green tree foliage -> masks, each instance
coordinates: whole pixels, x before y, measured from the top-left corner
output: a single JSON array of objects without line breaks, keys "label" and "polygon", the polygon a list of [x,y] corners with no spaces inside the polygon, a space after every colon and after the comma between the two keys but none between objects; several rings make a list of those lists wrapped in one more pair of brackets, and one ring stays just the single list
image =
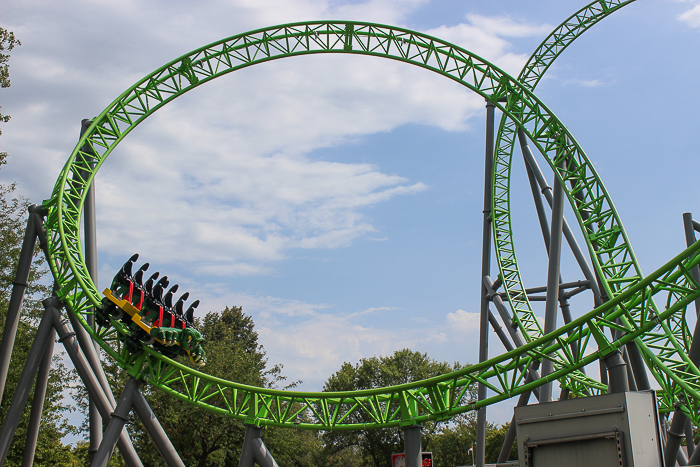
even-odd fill
[{"label": "green tree foliage", "polygon": [[[471,465],[473,457],[469,450],[476,442],[476,418],[471,418],[465,423],[455,423],[441,427],[438,433],[430,439],[424,450],[432,451],[435,467],[452,467],[460,465]],[[499,426],[487,422],[485,456],[486,463],[496,463],[510,423]],[[517,447],[514,443],[509,459],[517,459]]]},{"label": "green tree foliage", "polygon": [[[6,88],[10,86],[9,69],[9,60],[10,56],[7,52],[11,51],[16,46],[21,45],[20,41],[16,39],[14,33],[5,29],[0,27],[0,88]],[[11,119],[9,115],[3,115],[0,111],[0,122],[7,122]],[[8,154],[0,151],[0,163],[4,162]],[[3,133],[0,129],[0,135]]]},{"label": "green tree foliage", "polygon": [[[50,374],[34,465],[39,466],[58,466],[71,465],[74,461],[70,447],[62,445],[61,438],[74,430],[63,416],[67,408],[62,405],[63,384],[70,384],[73,380],[72,374],[64,367],[59,356],[55,356]],[[4,328],[10,297],[26,225],[28,200],[16,195],[14,183],[0,186],[0,333]],[[14,346],[3,399],[0,405],[0,420],[4,420],[35,334],[35,330],[43,310],[39,300],[45,297],[49,289],[40,282],[47,271],[43,257],[37,248],[29,278],[27,292]],[[5,466],[20,466],[28,425],[31,401],[33,396],[32,389],[27,406],[22,415]],[[20,43],[12,33],[0,27],[0,88],[10,87],[8,52]],[[7,153],[0,153],[0,167],[6,163]],[[0,122],[9,122],[9,116],[0,114]]]},{"label": "green tree foliage", "polygon": [[[150,391],[144,387],[145,396],[186,466],[212,466],[237,465],[240,455],[246,429],[241,421],[202,410],[157,391]],[[204,337],[208,361],[205,369],[211,375],[249,385],[261,387],[271,387],[282,381],[280,365],[268,369],[264,351],[259,342],[252,318],[244,314],[241,307],[228,307],[220,313],[208,313],[198,326]],[[262,438],[279,464],[287,466],[312,466],[315,452],[320,448],[317,433],[297,430],[265,429]],[[165,465],[137,420],[133,424],[135,443],[145,465],[154,466]],[[121,389],[115,389],[116,395]]]},{"label": "green tree foliage", "polygon": [[[392,356],[362,359],[354,366],[345,362],[339,371],[332,375],[324,386],[324,391],[338,391],[357,390],[396,385],[424,379],[443,374],[461,368],[459,364],[450,365],[445,362],[438,362],[419,352],[404,349],[395,352]],[[390,465],[391,454],[404,451],[403,432],[398,429],[379,429],[347,432],[328,432],[323,435],[324,448],[323,453],[326,465],[347,465],[347,458],[352,454],[359,457],[359,465],[382,467]],[[424,443],[436,435],[440,423],[430,422],[424,426]],[[355,422],[361,422],[361,414],[353,414]]]}]

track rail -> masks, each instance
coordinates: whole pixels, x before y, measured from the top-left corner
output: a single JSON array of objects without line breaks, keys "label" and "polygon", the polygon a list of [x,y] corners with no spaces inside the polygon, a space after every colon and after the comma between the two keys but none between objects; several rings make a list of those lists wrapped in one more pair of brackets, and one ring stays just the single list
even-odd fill
[{"label": "track rail", "polygon": [[[556,116],[524,85],[490,63],[461,48],[430,36],[400,28],[357,22],[307,22],[262,29],[218,41],[172,61],[131,87],[104,110],[81,138],[60,175],[50,199],[45,202],[50,267],[58,286],[57,294],[105,350],[134,376],[142,377],[162,391],[201,407],[258,424],[326,430],[391,427],[441,419],[502,400],[547,382],[565,376],[638,337],[654,336],[674,343],[669,323],[685,322],[685,308],[700,294],[688,271],[700,261],[700,245],[694,245],[644,280],[629,261],[631,250],[626,249],[626,238],[604,187],[580,146]],[[549,335],[531,340],[525,346],[477,365],[431,379],[393,387],[348,393],[310,393],[257,388],[215,378],[163,356],[149,347],[138,357],[127,352],[116,335],[127,330],[117,321],[112,328],[93,331],[84,321],[93,306],[100,306],[100,296],[86,269],[80,243],[80,217],[88,186],[107,156],[133,128],[161,107],[194,87],[236,70],[275,59],[319,53],[347,53],[389,58],[429,69],[462,84],[493,103],[517,125],[521,126],[553,168],[563,163],[556,176],[574,187],[566,192],[576,209],[577,217],[588,238],[613,259],[598,266],[608,282],[622,285],[612,300]],[[698,397],[700,372],[684,355],[682,342],[653,354],[674,396],[687,400],[689,416],[697,418],[692,402]],[[551,354],[555,372],[525,385],[524,367]],[[467,387],[474,382],[484,382],[495,394],[479,402],[467,400]],[[661,294],[667,301],[662,313],[649,306],[653,297]],[[605,331],[622,330],[621,337],[614,341],[605,337]],[[300,422],[300,413],[313,413],[312,422]],[[577,350],[575,357],[570,350],[572,344]]]}]

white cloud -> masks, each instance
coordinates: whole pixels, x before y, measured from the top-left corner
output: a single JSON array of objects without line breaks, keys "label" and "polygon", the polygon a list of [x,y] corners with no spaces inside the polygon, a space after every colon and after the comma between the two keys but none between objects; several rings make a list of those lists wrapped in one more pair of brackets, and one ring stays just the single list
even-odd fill
[{"label": "white cloud", "polygon": [[460,309],[452,313],[448,313],[446,317],[446,323],[448,327],[457,331],[462,332],[474,333],[478,334],[480,323],[480,313],[476,312],[470,312]]},{"label": "white cloud", "polygon": [[700,27],[700,5],[696,5],[692,8],[684,12],[678,16],[678,19],[683,22],[694,28]]},{"label": "white cloud", "polygon": [[590,88],[597,87],[606,86],[609,84],[599,79],[583,80],[585,79],[569,79],[564,82],[564,84],[570,84],[578,86],[587,87],[592,87]]},{"label": "white cloud", "polygon": [[[393,313],[398,307],[382,304],[359,310],[340,310],[335,303],[317,303],[234,291],[229,276],[275,275],[277,265],[296,250],[341,248],[361,238],[388,242],[392,239],[366,209],[401,197],[418,196],[431,189],[425,182],[365,161],[324,160],[324,149],[363,142],[367,135],[391,131],[405,125],[427,125],[447,131],[470,131],[473,118],[483,116],[483,99],[448,79],[402,63],[368,57],[327,55],[280,60],[239,71],[196,89],[158,111],[125,139],[99,172],[97,182],[99,253],[121,258],[136,252],[170,273],[173,262],[179,265],[178,281],[212,311],[234,303],[253,315],[271,362],[286,362],[289,377],[318,385],[344,361],[385,354],[404,347],[454,345],[464,337],[456,333],[471,315],[461,309],[438,322],[406,320],[401,326],[369,323],[375,318]],[[276,24],[315,19],[340,18],[401,25],[424,1],[400,2],[377,0],[338,6],[324,0],[204,2],[194,11],[189,3],[175,0],[165,10],[158,1],[76,1],[60,4],[11,2],[3,5],[7,27],[18,33],[24,44],[12,58],[13,87],[6,91],[2,109],[14,117],[3,133],[3,148],[13,155],[1,176],[19,180],[20,190],[34,201],[49,197],[53,183],[77,139],[80,119],[97,115],[115,97],[152,70],[193,49],[231,35]],[[505,19],[470,15],[466,24],[432,29],[427,33],[454,42],[516,74],[527,57],[512,53],[508,37],[538,34],[539,28]],[[104,286],[118,265],[101,264],[100,275]],[[201,274],[213,277],[218,283],[202,284]]]},{"label": "white cloud", "polygon": [[509,18],[499,17],[486,17],[478,15],[467,15],[468,23],[461,23],[455,26],[443,26],[427,31],[427,33],[455,44],[493,63],[513,76],[517,76],[529,57],[525,54],[515,54],[509,51],[512,45],[502,37],[545,36],[553,27],[547,24],[536,26],[517,22]]}]

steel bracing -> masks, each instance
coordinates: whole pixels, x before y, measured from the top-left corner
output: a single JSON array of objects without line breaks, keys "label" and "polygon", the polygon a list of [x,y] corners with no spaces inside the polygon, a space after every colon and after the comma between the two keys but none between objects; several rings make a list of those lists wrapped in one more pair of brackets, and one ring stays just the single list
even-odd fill
[{"label": "steel bracing", "polygon": [[[547,401],[551,396],[547,385],[557,380],[565,394],[588,396],[608,391],[608,384],[589,377],[583,368],[597,360],[624,366],[628,361],[631,387],[648,387],[642,361],[659,386],[660,411],[669,413],[675,410],[696,425],[700,424],[700,370],[690,353],[693,334],[685,315],[697,313],[691,305],[700,298],[697,269],[700,262],[700,242],[688,241],[688,248],[653,273],[643,276],[611,198],[587,155],[568,129],[533,92],[543,74],[570,43],[602,19],[634,1],[599,1],[592,2],[567,19],[540,45],[517,78],[471,52],[437,38],[402,28],[361,22],[317,21],[270,27],[226,38],[179,57],[142,79],[112,102],[85,130],[62,171],[50,198],[43,203],[46,219],[45,249],[57,287],[55,292],[83,336],[88,334],[136,380],[151,384],[167,394],[207,410],[244,420],[250,427],[273,426],[319,430],[348,430],[416,426],[428,420],[441,420],[517,396],[526,403],[531,391]],[[489,265],[484,266],[482,329],[489,321],[508,351],[463,369],[426,380],[390,387],[351,392],[302,392],[253,387],[216,378],[143,345],[143,354],[133,355],[118,336],[130,332],[120,321],[113,319],[109,328],[91,326],[95,307],[101,307],[101,298],[85,260],[94,261],[94,251],[84,255],[80,232],[84,204],[97,171],[119,142],[152,113],[191,89],[239,69],[277,59],[325,53],[340,53],[392,59],[431,70],[463,85],[485,99],[489,108],[497,108],[502,115],[494,146],[491,176],[486,175],[485,244],[493,242],[498,266],[496,281],[488,277]],[[550,259],[546,295],[546,334],[534,312],[517,263],[511,212],[511,176],[516,138],[523,153]],[[562,242],[568,243],[585,279],[572,285],[564,283],[559,271],[558,251]],[[589,288],[594,295],[595,309],[572,321],[566,297]],[[561,210],[567,200],[586,244],[581,248]],[[531,151],[539,152],[554,176],[551,190]],[[545,216],[538,189],[552,208],[551,228]],[[503,332],[488,305],[493,301],[508,330]],[[469,400],[468,388],[476,382],[481,388],[479,400]],[[140,404],[140,399],[125,392],[125,407]],[[556,328],[556,306],[561,306],[565,324]],[[121,428],[117,424],[109,436],[113,447]],[[626,381],[610,380],[611,388],[625,387]],[[685,418],[678,417],[677,425],[685,425]],[[97,456],[105,459],[106,446]],[[483,258],[491,257],[489,245]]]}]

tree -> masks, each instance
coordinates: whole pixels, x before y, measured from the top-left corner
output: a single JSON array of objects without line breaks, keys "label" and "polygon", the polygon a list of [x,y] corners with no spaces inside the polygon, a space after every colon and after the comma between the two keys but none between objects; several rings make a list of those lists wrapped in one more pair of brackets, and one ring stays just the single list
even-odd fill
[{"label": "tree", "polygon": [[[61,438],[75,429],[64,418],[64,411],[69,409],[62,405],[63,384],[73,382],[73,377],[61,362],[60,356],[55,356],[49,378],[34,465],[40,466],[57,465],[71,465],[74,459],[70,447],[62,444]],[[15,195],[15,184],[4,185],[0,186],[0,333],[4,327],[12,288],[26,225],[28,201],[20,196]],[[0,405],[0,420],[4,420],[34,337],[36,326],[43,310],[39,300],[47,295],[49,288],[40,281],[47,272],[44,259],[37,246],[29,278],[25,301],[17,331],[11,362],[6,382],[5,396]],[[30,407],[29,402],[23,413],[6,461],[5,466],[20,466],[28,426]],[[10,87],[8,52],[20,43],[12,33],[0,27],[0,88]],[[0,152],[0,167],[6,163],[8,154]],[[9,121],[10,116],[0,114],[0,123]],[[33,395],[33,389],[29,396],[31,402]]]},{"label": "tree", "polygon": [[[361,360],[354,366],[345,362],[338,371],[330,377],[324,386],[324,391],[338,391],[359,390],[396,385],[429,378],[462,368],[459,363],[451,365],[445,362],[440,363],[419,352],[403,349],[387,357],[373,357]],[[378,429],[347,432],[328,432],[323,435],[324,447],[324,459],[327,465],[347,465],[348,451],[359,458],[359,465],[372,465],[377,467],[390,466],[391,454],[404,451],[403,432],[396,429]],[[429,422],[424,427],[426,434],[426,446],[434,435],[441,423]],[[361,422],[363,415],[353,414],[355,422]]]},{"label": "tree", "polygon": [[[201,466],[238,465],[246,428],[241,421],[197,408],[159,392],[144,388],[145,396],[186,466]],[[244,314],[241,307],[228,307],[220,313],[210,312],[197,324],[205,339],[205,348],[207,355],[207,374],[253,386],[271,387],[282,381],[281,367],[276,365],[268,369],[263,347],[258,343],[258,336],[251,317]],[[321,448],[315,432],[295,430],[267,429],[262,432],[264,441],[279,464],[302,467],[313,466],[314,453]],[[144,465],[161,466],[163,462],[137,420],[134,423],[134,436],[136,446]],[[121,390],[115,388],[116,394]]]},{"label": "tree", "polygon": [[[21,42],[15,38],[14,33],[6,30],[0,27],[0,88],[5,88],[10,87],[9,68],[9,60],[10,56],[7,52],[11,51],[16,46],[21,44]],[[10,116],[0,113],[0,122],[7,122],[10,120]],[[0,152],[0,163],[4,163],[8,153]],[[0,135],[3,133],[0,129]]]},{"label": "tree", "polygon": [[[454,467],[460,465],[471,465],[473,457],[469,450],[476,442],[476,419],[472,417],[464,423],[453,423],[442,427],[437,434],[430,439],[425,448],[433,453],[435,467]],[[486,453],[485,457],[486,463],[496,463],[510,423],[500,426],[487,422],[486,427]],[[509,459],[517,459],[517,446],[513,445]]]}]

